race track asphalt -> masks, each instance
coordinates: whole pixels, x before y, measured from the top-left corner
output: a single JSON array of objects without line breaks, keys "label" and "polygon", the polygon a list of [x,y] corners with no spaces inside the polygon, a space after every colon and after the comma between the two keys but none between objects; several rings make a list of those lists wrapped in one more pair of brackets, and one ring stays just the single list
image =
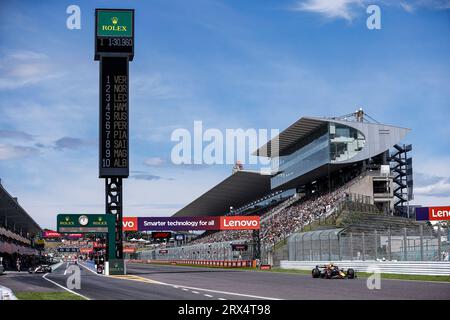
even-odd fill
[{"label": "race track asphalt", "polygon": [[190,267],[167,265],[127,264],[128,273],[167,283],[183,286],[196,287],[200,288],[281,299],[318,300],[326,299],[353,300],[396,300],[400,299],[431,300],[450,299],[450,283],[444,282],[409,281],[401,280],[381,279],[381,290],[368,290],[367,285],[367,279],[359,278],[351,280],[347,279],[341,280],[315,279],[308,275],[271,272],[262,272],[239,270]]},{"label": "race track asphalt", "polygon": [[[343,280],[314,279],[306,275],[284,273],[191,267],[167,265],[133,264],[127,263],[127,276],[116,276],[110,277],[98,275],[86,266],[82,266],[80,271],[81,279],[81,288],[72,290],[88,299],[101,300],[224,300],[283,299],[316,300],[330,299],[349,300],[378,300],[382,299],[391,300],[405,299],[422,300],[450,300],[450,283],[438,282],[392,280],[381,279],[381,290],[368,290],[365,279]],[[68,271],[69,264],[64,263],[51,274],[47,274],[45,279],[42,274],[31,274],[23,273],[0,276],[0,285],[8,287],[15,291],[60,291],[67,287],[67,278],[71,275]]]}]

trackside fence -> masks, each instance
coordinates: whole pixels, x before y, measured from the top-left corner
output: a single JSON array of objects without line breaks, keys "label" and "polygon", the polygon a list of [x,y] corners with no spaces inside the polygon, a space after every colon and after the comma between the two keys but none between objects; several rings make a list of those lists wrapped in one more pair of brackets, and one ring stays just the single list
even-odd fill
[{"label": "trackside fence", "polygon": [[429,228],[425,229],[421,226],[417,229],[403,228],[383,230],[368,230],[357,232],[353,232],[342,229],[329,229],[291,234],[287,242],[289,256],[282,260],[299,261],[343,261],[347,260],[354,261],[371,261],[375,260],[400,261],[449,261],[450,245],[447,232],[442,232],[440,227],[436,230]]},{"label": "trackside fence", "polygon": [[[198,244],[175,247],[169,247],[145,250],[136,252],[135,257],[139,260],[152,260],[175,261],[187,260],[212,261],[236,261],[253,260],[253,247],[251,241],[243,240],[236,240],[234,241]],[[246,250],[233,250],[233,244],[246,245]]]},{"label": "trackside fence", "polygon": [[208,267],[231,268],[252,268],[256,267],[256,260],[129,260],[129,262],[134,263],[162,264],[171,264],[175,265],[179,264],[184,265],[205,266]]}]

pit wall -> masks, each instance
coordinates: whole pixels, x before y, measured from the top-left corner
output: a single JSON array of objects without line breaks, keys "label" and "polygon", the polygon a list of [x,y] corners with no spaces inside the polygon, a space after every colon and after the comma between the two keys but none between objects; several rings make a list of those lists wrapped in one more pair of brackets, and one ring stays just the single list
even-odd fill
[{"label": "pit wall", "polygon": [[230,268],[256,268],[256,260],[128,260],[128,262],[133,263],[155,264],[172,265],[184,265],[203,266],[207,267]]}]

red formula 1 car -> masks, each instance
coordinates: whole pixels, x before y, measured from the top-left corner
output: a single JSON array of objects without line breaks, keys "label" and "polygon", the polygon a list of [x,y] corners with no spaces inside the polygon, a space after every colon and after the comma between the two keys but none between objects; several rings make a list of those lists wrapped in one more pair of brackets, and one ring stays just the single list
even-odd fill
[{"label": "red formula 1 car", "polygon": [[334,264],[329,264],[321,267],[317,266],[313,269],[312,270],[312,277],[314,278],[337,279],[352,279],[356,278],[356,273],[354,269],[350,268],[346,270],[343,269],[333,265]]}]

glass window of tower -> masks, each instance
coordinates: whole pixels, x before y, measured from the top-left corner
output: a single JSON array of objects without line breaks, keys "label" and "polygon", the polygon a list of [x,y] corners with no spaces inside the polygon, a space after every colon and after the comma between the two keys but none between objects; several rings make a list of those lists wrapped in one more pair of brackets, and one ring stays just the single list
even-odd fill
[{"label": "glass window of tower", "polygon": [[330,123],[329,129],[330,139],[330,154],[331,162],[338,162],[348,160],[355,156],[359,151],[361,151],[365,143],[365,138],[363,134],[358,130],[354,128],[339,124],[335,123]]}]

